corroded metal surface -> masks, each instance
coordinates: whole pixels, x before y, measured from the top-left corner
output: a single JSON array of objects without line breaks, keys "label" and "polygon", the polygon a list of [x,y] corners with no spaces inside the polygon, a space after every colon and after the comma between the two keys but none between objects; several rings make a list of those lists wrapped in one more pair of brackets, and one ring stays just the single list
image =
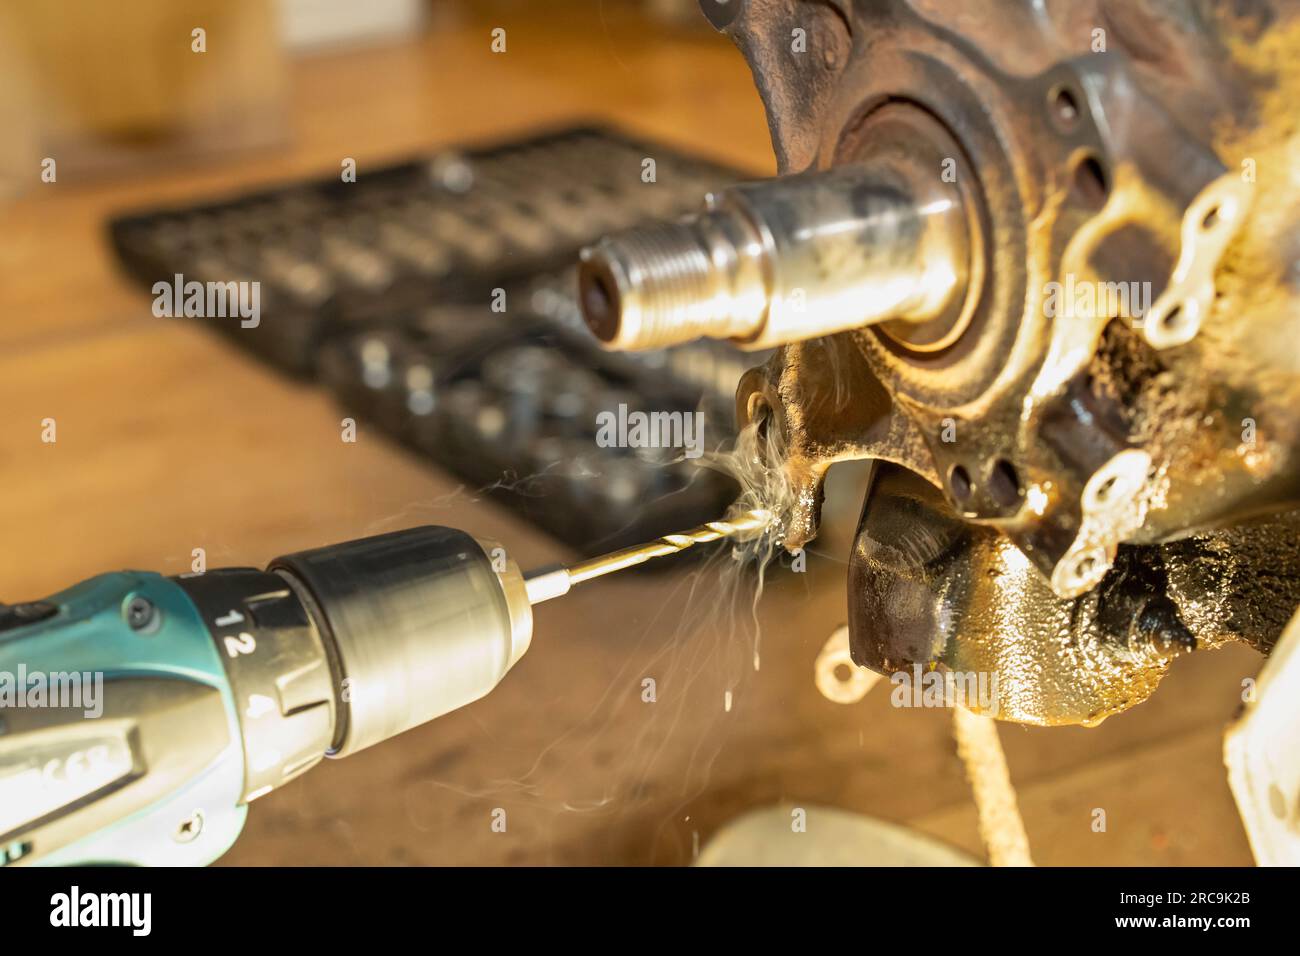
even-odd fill
[{"label": "corroded metal surface", "polygon": [[995,531],[966,522],[953,513],[934,486],[898,466],[878,466],[850,561],[850,621],[856,661],[884,673],[905,672],[917,663],[940,665],[960,673],[997,673],[996,717],[1035,724],[1096,723],[1149,697],[1176,656],[1236,638],[1267,652],[1300,598],[1300,564],[1300,512],[1287,512],[1260,523],[1200,534],[1168,544],[1124,547],[1101,585],[1080,598],[1060,599],[1014,544]]},{"label": "corroded metal surface", "polygon": [[790,548],[815,535],[824,472],[836,461],[866,457],[882,462],[880,488],[868,498],[849,585],[854,652],[859,661],[885,671],[917,664],[1000,672],[1014,689],[999,716],[1038,723],[1094,722],[1148,697],[1175,653],[1237,637],[1265,650],[1300,597],[1300,535],[1293,511],[1300,501],[1300,122],[1300,3],[1289,0],[1226,3],[1165,0],[1008,0],[958,9],[939,0],[732,0],[715,20],[748,58],[763,97],[782,173],[862,161],[896,132],[884,119],[909,110],[941,124],[957,145],[953,164],[981,224],[988,262],[973,317],[958,341],[939,351],[916,350],[879,325],[785,346],[740,385],[738,414],[779,430],[792,506],[782,520]]}]

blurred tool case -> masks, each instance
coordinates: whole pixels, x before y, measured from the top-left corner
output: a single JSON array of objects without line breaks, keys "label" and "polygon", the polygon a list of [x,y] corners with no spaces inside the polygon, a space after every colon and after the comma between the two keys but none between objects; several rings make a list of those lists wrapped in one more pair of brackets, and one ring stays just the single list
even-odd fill
[{"label": "blurred tool case", "polygon": [[600,447],[595,440],[599,412],[705,412],[704,446],[712,451],[732,437],[735,387],[742,372],[764,358],[712,340],[636,355],[607,353],[596,346],[582,325],[572,267],[580,248],[607,233],[651,219],[674,218],[697,207],[707,193],[740,177],[735,171],[603,129],[581,127],[356,173],[355,183],[339,177],[296,183],[193,207],[152,210],[116,218],[109,226],[114,250],[131,275],[151,289],[156,282],[259,282],[260,318],[256,327],[243,328],[237,317],[200,319],[287,373],[321,379],[348,414],[375,422],[391,435],[515,510],[582,553],[595,553],[714,518],[735,498],[737,488],[728,477],[682,457],[681,449]]}]

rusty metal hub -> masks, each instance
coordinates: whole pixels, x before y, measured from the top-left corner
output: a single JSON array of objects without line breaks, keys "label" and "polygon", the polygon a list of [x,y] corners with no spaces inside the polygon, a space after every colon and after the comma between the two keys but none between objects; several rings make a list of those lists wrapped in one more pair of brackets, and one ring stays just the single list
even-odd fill
[{"label": "rusty metal hub", "polygon": [[876,461],[851,564],[848,596],[854,660],[887,673],[917,665],[999,674],[998,717],[1037,723],[1093,723],[1148,697],[1176,654],[1237,638],[1266,651],[1300,598],[1300,164],[1300,119],[1300,1],[1011,0],[961,7],[934,0],[701,0],[706,15],[735,41],[755,72],[783,176],[720,196],[695,223],[663,228],[649,256],[644,235],[614,236],[589,252],[583,274],[636,316],[592,316],[594,327],[619,348],[707,334],[780,350],[740,384],[738,417],[779,431],[784,484],[793,489],[783,527],[788,548],[815,536],[824,473],[837,460]]}]

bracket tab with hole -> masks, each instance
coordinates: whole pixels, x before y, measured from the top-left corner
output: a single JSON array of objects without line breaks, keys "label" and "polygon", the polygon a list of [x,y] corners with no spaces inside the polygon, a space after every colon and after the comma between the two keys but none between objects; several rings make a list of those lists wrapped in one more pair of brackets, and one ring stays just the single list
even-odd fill
[{"label": "bracket tab with hole", "polygon": [[1244,181],[1238,173],[1230,172],[1211,182],[1189,206],[1183,220],[1181,253],[1169,284],[1145,317],[1142,326],[1145,339],[1155,349],[1165,349],[1185,344],[1195,338],[1211,308],[1216,294],[1214,273],[1224,252],[1246,218],[1253,198],[1252,184]]}]

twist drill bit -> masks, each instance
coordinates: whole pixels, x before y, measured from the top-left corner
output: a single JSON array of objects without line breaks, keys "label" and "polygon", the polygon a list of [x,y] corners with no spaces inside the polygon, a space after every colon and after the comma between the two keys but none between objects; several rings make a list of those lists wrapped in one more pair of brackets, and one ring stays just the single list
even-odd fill
[{"label": "twist drill bit", "polygon": [[765,530],[772,521],[772,513],[765,509],[754,509],[720,520],[710,522],[684,532],[665,535],[646,543],[626,548],[580,562],[570,567],[537,573],[527,578],[525,582],[530,604],[534,605],[567,594],[573,585],[643,563],[652,559],[680,552],[694,545],[737,536],[750,537]]}]

